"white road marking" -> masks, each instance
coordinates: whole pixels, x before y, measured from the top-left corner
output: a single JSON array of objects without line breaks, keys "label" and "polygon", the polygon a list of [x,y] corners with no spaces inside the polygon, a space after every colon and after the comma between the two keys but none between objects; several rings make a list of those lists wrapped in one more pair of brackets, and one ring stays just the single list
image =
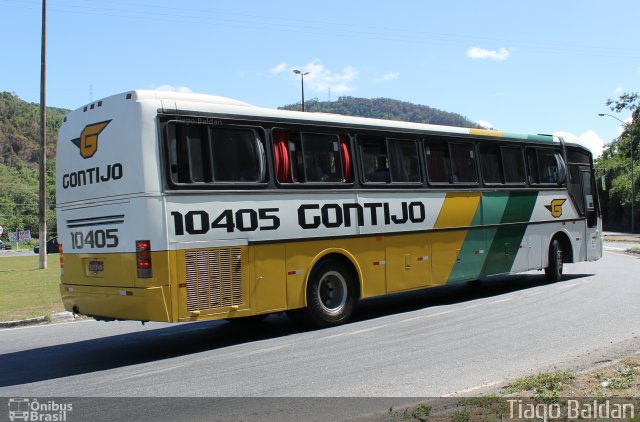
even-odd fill
[{"label": "white road marking", "polygon": [[505,298],[507,299],[502,299],[493,301],[488,303],[489,304],[493,304],[509,301],[513,299],[514,298]]},{"label": "white road marking", "polygon": [[270,352],[282,349],[288,347],[292,343],[288,343],[288,344],[279,345],[260,349],[247,352],[245,355],[246,356]]},{"label": "white road marking", "polygon": [[419,319],[428,318],[429,318],[446,314],[454,312],[454,310],[447,310],[449,311],[444,311],[432,314],[418,316],[402,320],[399,322],[407,322]]}]

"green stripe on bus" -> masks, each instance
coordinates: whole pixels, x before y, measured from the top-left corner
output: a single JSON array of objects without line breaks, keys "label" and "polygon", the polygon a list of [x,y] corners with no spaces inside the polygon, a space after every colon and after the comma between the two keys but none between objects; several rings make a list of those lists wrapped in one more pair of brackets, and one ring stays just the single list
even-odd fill
[{"label": "green stripe on bus", "polygon": [[516,140],[534,141],[539,142],[553,142],[553,135],[533,135],[517,133],[503,133],[502,136],[507,142],[509,139]]},{"label": "green stripe on bus", "polygon": [[514,261],[518,252],[535,205],[538,194],[537,192],[512,192],[509,195],[500,223],[509,225],[497,227],[492,241],[490,244],[485,262],[480,273],[480,278],[488,275],[508,273],[511,269]]},{"label": "green stripe on bus", "polygon": [[[448,283],[453,283],[476,279],[480,277],[482,269],[487,257],[488,245],[491,245],[497,229],[493,228],[482,228],[469,230],[459,253],[458,259],[453,269],[449,278]],[[501,220],[509,198],[509,193],[505,192],[495,192],[493,193],[483,193],[480,204],[472,222],[472,227],[487,225],[499,224]]]}]

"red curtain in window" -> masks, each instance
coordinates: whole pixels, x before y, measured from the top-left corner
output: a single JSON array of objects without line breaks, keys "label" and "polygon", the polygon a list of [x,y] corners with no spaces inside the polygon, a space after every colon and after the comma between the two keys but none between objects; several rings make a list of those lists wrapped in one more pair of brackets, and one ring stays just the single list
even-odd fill
[{"label": "red curtain in window", "polygon": [[351,167],[351,163],[348,146],[348,138],[346,134],[341,134],[340,139],[341,157],[343,170],[344,172],[344,176],[345,182],[352,182],[353,179]]},{"label": "red curtain in window", "polygon": [[286,132],[273,132],[274,153],[276,168],[276,176],[278,181],[282,183],[291,183],[291,178],[288,145],[288,137]]}]

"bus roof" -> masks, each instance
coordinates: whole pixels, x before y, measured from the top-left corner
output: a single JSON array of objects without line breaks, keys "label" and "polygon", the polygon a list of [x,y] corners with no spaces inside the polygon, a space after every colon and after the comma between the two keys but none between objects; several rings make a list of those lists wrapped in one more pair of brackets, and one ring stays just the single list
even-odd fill
[{"label": "bus roof", "polygon": [[[318,112],[305,112],[258,107],[245,102],[225,97],[198,93],[154,90],[136,90],[113,95],[100,101],[114,101],[131,100],[142,103],[149,102],[157,103],[155,107],[167,114],[182,114],[187,115],[195,113],[227,114],[239,117],[262,118],[269,120],[290,120],[310,124],[316,123],[366,127],[378,129],[388,128],[392,130],[425,131],[441,134],[458,134],[498,139],[499,138],[540,142],[561,142],[558,137],[550,135],[539,135],[511,133],[487,129],[470,128],[401,121],[349,116],[338,114]],[[86,111],[87,106],[79,108]]]}]

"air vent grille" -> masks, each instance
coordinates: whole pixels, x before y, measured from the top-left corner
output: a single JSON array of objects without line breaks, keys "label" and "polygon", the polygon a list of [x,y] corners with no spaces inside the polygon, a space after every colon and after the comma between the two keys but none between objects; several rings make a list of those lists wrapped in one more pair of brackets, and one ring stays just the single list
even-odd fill
[{"label": "air vent grille", "polygon": [[242,276],[241,253],[240,248],[224,248],[185,252],[186,270],[187,308],[189,312],[218,308],[223,308],[242,304],[242,290],[241,286]]}]

